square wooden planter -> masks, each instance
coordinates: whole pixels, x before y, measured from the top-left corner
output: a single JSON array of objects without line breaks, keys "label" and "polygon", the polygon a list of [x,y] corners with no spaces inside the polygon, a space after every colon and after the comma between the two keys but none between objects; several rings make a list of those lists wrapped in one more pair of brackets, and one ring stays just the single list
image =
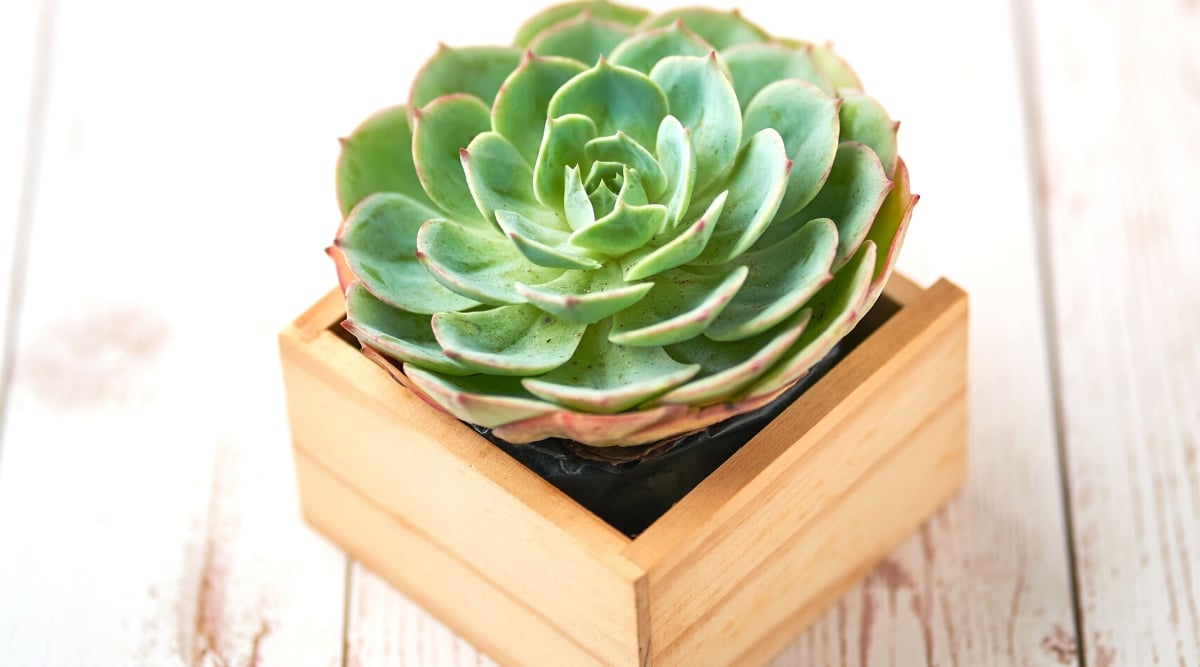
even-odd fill
[{"label": "square wooden planter", "polygon": [[516,665],[750,665],[764,663],[854,584],[964,483],[966,467],[967,296],[945,279],[924,290],[896,274],[883,295],[899,309],[783,413],[640,536],[626,537],[456,420],[431,408],[391,379],[335,331],[344,314],[340,292],[331,292],[280,334],[281,353],[304,517],[316,528],[501,663]]}]

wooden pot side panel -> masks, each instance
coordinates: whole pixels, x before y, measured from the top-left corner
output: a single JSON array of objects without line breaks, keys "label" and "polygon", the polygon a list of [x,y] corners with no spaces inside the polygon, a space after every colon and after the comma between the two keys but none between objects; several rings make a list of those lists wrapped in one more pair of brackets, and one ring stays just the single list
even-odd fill
[{"label": "wooden pot side panel", "polygon": [[[864,479],[829,506],[827,512],[781,547],[744,587],[738,588],[701,622],[711,631],[689,633],[685,640],[663,652],[663,664],[696,664],[699,656],[733,665],[759,665],[768,661],[858,582],[861,577],[915,530],[923,521],[961,487],[966,475],[966,451],[961,444],[967,421],[965,396],[959,396],[941,409],[888,458],[872,468]],[[758,623],[771,629],[764,637]],[[716,630],[728,627],[736,629],[730,634]],[[750,644],[739,656],[734,649]]]},{"label": "wooden pot side panel", "polygon": [[[778,590],[795,591],[795,598],[779,598],[779,611],[791,612],[797,599],[805,599],[885,554],[873,547],[903,538],[965,479],[965,458],[961,456],[966,436],[966,297],[961,291],[942,280],[904,309],[822,380],[822,389],[812,404],[828,397],[839,399],[830,407],[806,404],[807,411],[787,411],[758,437],[765,443],[794,442],[692,533],[703,538],[693,551],[681,547],[654,563],[643,563],[649,571],[655,652],[669,665],[719,651],[732,659],[756,636],[724,632],[739,618],[765,624],[763,600],[778,597]],[[914,448],[907,461],[913,468],[945,457],[940,449],[958,453],[954,465],[910,479],[889,475],[891,488],[863,479],[900,464],[894,461],[900,448]],[[763,457],[756,438],[676,508],[686,510],[687,500],[723,483],[719,477],[749,466],[742,458]],[[861,502],[881,513],[875,521],[843,521],[829,518],[841,504]],[[832,560],[811,553],[812,546],[832,542],[842,544],[844,553]],[[789,569],[794,577],[768,575],[776,568],[798,563],[809,567]],[[907,512],[904,521],[883,518],[883,509]],[[706,645],[709,639],[721,637],[720,647]],[[650,530],[633,547],[655,537]],[[897,507],[883,507],[890,493]]]},{"label": "wooden pot side panel", "polygon": [[[304,346],[286,331],[282,339],[289,408],[296,448],[388,513],[399,518],[457,562],[447,567],[474,569],[515,600],[521,600],[557,630],[594,649],[601,662],[636,665],[638,628],[636,591],[641,572],[611,550],[596,552],[532,509],[494,482],[499,475],[516,474],[542,494],[557,497],[562,505],[580,509],[567,498],[455,420],[426,406],[341,339],[324,330]],[[420,576],[393,567],[400,588],[421,588]],[[452,447],[478,445],[477,457],[468,461],[455,456]],[[619,546],[627,541],[614,531]],[[455,626],[473,637],[465,626]]]},{"label": "wooden pot side panel", "polygon": [[[343,546],[355,558],[400,589],[406,595],[450,625],[469,630],[471,642],[501,663],[515,665],[597,665],[612,664],[582,645],[528,603],[510,596],[477,570],[350,487],[301,450],[295,450],[299,483],[305,491],[302,499],[305,518],[318,529]],[[529,641],[511,642],[513,636],[530,637]]]}]

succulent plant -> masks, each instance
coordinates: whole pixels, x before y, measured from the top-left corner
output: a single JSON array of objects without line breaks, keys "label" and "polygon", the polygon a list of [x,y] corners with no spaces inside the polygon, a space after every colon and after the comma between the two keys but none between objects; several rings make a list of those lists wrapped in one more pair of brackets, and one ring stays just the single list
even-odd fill
[{"label": "succulent plant", "polygon": [[392,375],[433,405],[516,444],[558,436],[594,446],[646,444],[692,431],[767,404],[808,372],[876,301],[890,272],[916,200],[897,152],[896,125],[849,68],[828,46],[772,37],[736,12],[691,8],[657,14],[598,0],[557,5],[529,19],[507,47],[440,48],[417,75],[407,104],[379,111],[343,140],[336,187],[344,219],[331,249],[348,305],[345,326]]}]

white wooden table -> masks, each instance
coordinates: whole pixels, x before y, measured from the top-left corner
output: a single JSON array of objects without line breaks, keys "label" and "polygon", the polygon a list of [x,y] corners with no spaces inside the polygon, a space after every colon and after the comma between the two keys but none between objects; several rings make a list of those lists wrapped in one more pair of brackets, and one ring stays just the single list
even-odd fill
[{"label": "white wooden table", "polygon": [[[415,69],[437,43],[503,42],[537,2],[314,1],[8,0],[0,4],[0,347],[0,665],[474,665],[489,661],[300,523],[274,343],[275,331],[333,284],[332,268],[322,252],[338,223],[331,176],[339,137],[374,109],[403,100]],[[744,13],[777,33],[836,41],[872,91],[903,124],[900,143],[921,199],[900,266],[923,283],[944,274],[969,289],[972,298],[971,479],[964,492],[777,659],[778,665],[1200,665],[1200,4],[1192,0],[986,2],[854,0],[824,4],[742,0]]]}]

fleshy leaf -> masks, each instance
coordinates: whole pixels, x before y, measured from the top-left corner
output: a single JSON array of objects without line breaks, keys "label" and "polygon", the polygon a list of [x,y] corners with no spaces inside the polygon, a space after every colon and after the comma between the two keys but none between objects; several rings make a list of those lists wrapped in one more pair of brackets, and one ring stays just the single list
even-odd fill
[{"label": "fleshy leaf", "polygon": [[541,32],[528,46],[537,55],[549,55],[565,57],[589,65],[606,55],[616,46],[632,34],[632,29],[626,25],[597,18],[588,13],[582,13],[572,19],[560,22]]},{"label": "fleshy leaf", "polygon": [[617,201],[617,194],[610,189],[607,183],[602,183],[599,187],[589,193],[589,197],[595,216],[604,217],[610,215],[615,208]]},{"label": "fleshy leaf", "polygon": [[632,284],[623,281],[615,267],[607,264],[603,269],[593,272],[569,271],[553,281],[537,286],[516,285],[516,290],[531,303],[550,313],[571,321],[587,324],[592,324],[632,305],[643,298],[653,286],[652,282]]},{"label": "fleshy leaf", "polygon": [[665,95],[649,77],[635,70],[610,64],[602,59],[595,67],[575,77],[560,88],[549,104],[549,114],[553,119],[568,114],[581,114],[595,121],[599,135],[613,135],[620,129],[645,147],[654,142],[660,122],[667,115],[668,105]]},{"label": "fleshy leaf", "polygon": [[553,437],[564,438],[597,447],[642,444],[651,442],[660,438],[640,439],[643,432],[652,431],[664,422],[675,424],[688,411],[681,405],[663,405],[651,409],[613,414],[595,414],[564,409],[542,416],[506,424],[492,430],[495,436],[513,444],[529,443]]},{"label": "fleshy leaf", "polygon": [[617,22],[632,27],[640,23],[649,14],[645,9],[621,5],[603,0],[583,0],[585,1],[563,3],[548,8],[528,19],[518,30],[513,43],[521,47],[528,47],[540,33],[557,24],[575,17],[585,12],[596,18]]},{"label": "fleshy leaf", "polygon": [[912,210],[920,197],[911,193],[908,170],[903,160],[899,158],[892,177],[895,186],[885,199],[866,239],[874,243],[877,249],[876,265],[869,294],[866,303],[868,308],[874,304],[889,279],[905,236]]},{"label": "fleshy leaf", "polygon": [[563,208],[565,191],[564,176],[568,168],[590,169],[584,150],[585,144],[597,136],[596,124],[585,115],[570,114],[548,120],[534,169],[534,188],[537,198],[543,205],[557,209]]},{"label": "fleshy leaf", "polygon": [[690,134],[674,116],[666,116],[660,125],[656,143],[656,153],[667,180],[663,201],[667,208],[666,226],[671,227],[678,225],[691,200],[696,178],[696,164],[690,141]]},{"label": "fleshy leaf", "polygon": [[642,246],[649,241],[660,227],[666,215],[665,207],[653,204],[645,205],[630,205],[618,198],[612,211],[588,227],[575,231],[570,238],[570,244],[611,257],[618,257]]},{"label": "fleshy leaf", "polygon": [[573,230],[578,230],[591,225],[595,222],[595,213],[581,179],[578,166],[565,167],[565,175],[563,204],[566,218],[569,226]]},{"label": "fleshy leaf", "polygon": [[583,336],[586,326],[558,318],[530,305],[522,304],[464,313],[440,313],[432,317],[433,332],[447,356],[479,371],[495,375],[537,375],[561,366],[570,359]]},{"label": "fleshy leaf", "polygon": [[874,151],[862,144],[855,142],[841,142],[829,177],[816,198],[797,215],[801,219],[830,218],[837,224],[839,238],[838,253],[834,265],[835,271],[853,256],[865,238],[884,199],[892,187]]},{"label": "fleshy leaf", "polygon": [[860,91],[852,90],[839,91],[843,101],[839,113],[841,128],[841,140],[846,141],[855,141],[865,144],[875,152],[887,174],[894,170],[897,157],[897,124],[891,120],[883,106],[872,97]]},{"label": "fleshy leaf", "polygon": [[811,311],[806,309],[797,313],[775,328],[748,339],[732,343],[715,341],[703,336],[667,347],[668,354],[678,362],[702,365],[697,378],[659,398],[657,402],[696,405],[706,405],[729,399],[766,371],[784,355],[801,335],[811,316]]},{"label": "fleshy leaf", "polygon": [[524,299],[513,290],[513,283],[520,282],[536,285],[555,279],[562,274],[562,270],[537,266],[526,259],[497,229],[474,229],[458,223],[442,220],[432,220],[421,227],[417,236],[417,256],[423,266],[438,282],[457,293],[487,304],[498,305],[523,303]]},{"label": "fleshy leaf", "polygon": [[584,150],[589,159],[600,161],[608,161],[621,163],[637,170],[647,196],[652,200],[661,196],[667,185],[667,177],[653,155],[647,150],[623,132],[619,132],[615,135],[600,137],[588,142]]},{"label": "fleshy leaf", "polygon": [[386,355],[399,360],[413,363],[429,369],[460,376],[474,371],[444,355],[433,334],[430,314],[417,314],[394,308],[374,297],[361,283],[353,283],[346,294],[347,319],[343,324],[344,328],[365,344]]},{"label": "fleshy leaf", "polygon": [[728,192],[724,192],[711,202],[709,207],[699,219],[674,238],[629,262],[624,274],[625,280],[639,280],[682,265],[698,257],[706,246],[719,219],[727,197]]},{"label": "fleshy leaf", "polygon": [[496,211],[497,220],[501,228],[513,243],[517,250],[530,261],[543,267],[567,269],[597,269],[601,267],[601,263],[565,245],[568,237],[568,233],[538,225],[515,212],[501,209]]},{"label": "fleshy leaf", "polygon": [[468,95],[453,95],[438,99],[426,107],[415,112],[415,124],[413,138],[413,152],[416,172],[424,189],[431,200],[458,221],[483,224],[484,220],[474,203],[463,171],[460,152],[479,134],[489,130],[491,124],[490,111],[479,99]]},{"label": "fleshy leaf", "polygon": [[753,245],[771,222],[782,200],[787,183],[789,164],[784,143],[777,131],[767,128],[755,134],[739,155],[727,183],[728,199],[712,237],[695,264],[724,264]]},{"label": "fleshy leaf", "polygon": [[792,161],[787,188],[775,218],[779,220],[786,219],[811,202],[827,179],[837,152],[839,140],[839,125],[838,102],[810,84],[793,79],[771,83],[755,96],[745,111],[745,132],[749,134],[770,127],[778,131],[785,144],[787,154]]},{"label": "fleshy leaf", "polygon": [[530,164],[535,163],[544,134],[548,105],[554,93],[568,80],[586,69],[582,64],[566,58],[544,57],[527,54],[521,64],[505,81],[496,97],[492,110],[492,129],[508,138]]},{"label": "fleshy leaf", "polygon": [[732,301],[705,332],[706,337],[720,341],[742,340],[766,331],[802,308],[817,291],[833,278],[830,270],[837,248],[838,238],[836,226],[829,219],[818,219],[809,222],[782,241],[767,248],[744,254],[734,261],[749,267],[749,277]]},{"label": "fleshy leaf", "polygon": [[811,44],[813,58],[839,91],[850,89],[855,90],[862,90],[863,86],[858,76],[844,59],[834,51],[831,44]]},{"label": "fleshy leaf", "polygon": [[830,95],[834,94],[834,87],[813,59],[811,47],[790,48],[778,43],[744,45],[721,53],[733,75],[733,85],[742,108],[746,108],[757,93],[772,82],[790,79],[797,79],[811,83]]},{"label": "fleshy leaf", "polygon": [[629,67],[647,75],[658,61],[670,56],[691,56],[702,57],[713,51],[714,47],[677,21],[665,27],[643,32],[636,33],[618,45],[611,52],[609,59],[613,64]]},{"label": "fleshy leaf", "polygon": [[667,97],[670,113],[689,131],[691,144],[697,166],[695,189],[701,192],[720,175],[726,171],[736,156],[742,138],[742,115],[733,87],[718,66],[715,52],[708,57],[673,56],[662,60],[651,71],[650,78],[657,83]]},{"label": "fleshy leaf", "polygon": [[421,266],[416,257],[416,236],[421,225],[428,220],[440,216],[438,212],[403,195],[392,193],[378,193],[365,199],[351,211],[335,244],[342,253],[350,270],[357,279],[378,298],[392,306],[416,313],[430,314],[443,311],[455,311],[475,307],[478,303],[444,288]]},{"label": "fleshy leaf", "polygon": [[599,413],[616,413],[644,402],[688,380],[700,370],[699,365],[680,364],[669,357],[660,347],[646,348],[629,347],[610,342],[606,325],[602,323],[590,327],[571,360],[543,376],[524,380],[523,384],[531,392],[545,399],[576,409]]},{"label": "fleshy leaf", "polygon": [[517,48],[484,46],[479,47],[453,48],[442,45],[431,59],[427,61],[417,75],[411,89],[409,107],[414,108],[422,107],[438,98],[449,94],[462,93],[472,95],[490,106],[503,82],[519,64],[522,52]]},{"label": "fleshy leaf", "polygon": [[411,364],[406,364],[404,370],[409,380],[431,399],[448,412],[478,426],[491,428],[512,422],[536,417],[560,410],[558,406],[542,401],[524,389],[518,378],[480,374],[466,377],[451,377],[426,371]]},{"label": "fleshy leaf", "polygon": [[566,225],[554,213],[541,206],[533,191],[533,170],[523,159],[515,147],[499,133],[489,131],[479,134],[459,156],[466,176],[469,189],[479,210],[488,220],[495,222],[495,211],[499,209],[512,210],[540,225],[553,228]]},{"label": "fleshy leaf", "polygon": [[857,254],[837,273],[832,281],[823,288],[809,301],[812,317],[800,338],[792,347],[781,362],[757,380],[747,394],[753,397],[773,394],[789,386],[808,372],[811,367],[828,353],[838,341],[848,333],[865,313],[865,304],[875,263],[875,247],[873,242],[864,242]]},{"label": "fleshy leaf", "polygon": [[434,206],[422,188],[413,164],[412,147],[412,132],[406,106],[396,106],[378,112],[359,125],[348,138],[342,140],[341,151],[337,165],[337,196],[343,217],[365,197],[378,192],[394,192],[407,195],[415,201],[430,206]]},{"label": "fleshy leaf", "polygon": [[685,341],[698,335],[717,318],[732,299],[745,280],[749,270],[742,265],[724,275],[697,274],[682,268],[663,273],[647,296],[631,307],[614,315],[612,332],[608,338],[614,343],[639,347],[665,345]]},{"label": "fleshy leaf", "polygon": [[767,41],[770,37],[766,31],[747,20],[736,10],[724,12],[706,8],[684,8],[659,14],[646,19],[639,27],[640,31],[667,26],[680,20],[684,25],[718,50],[723,50],[738,44]]}]

